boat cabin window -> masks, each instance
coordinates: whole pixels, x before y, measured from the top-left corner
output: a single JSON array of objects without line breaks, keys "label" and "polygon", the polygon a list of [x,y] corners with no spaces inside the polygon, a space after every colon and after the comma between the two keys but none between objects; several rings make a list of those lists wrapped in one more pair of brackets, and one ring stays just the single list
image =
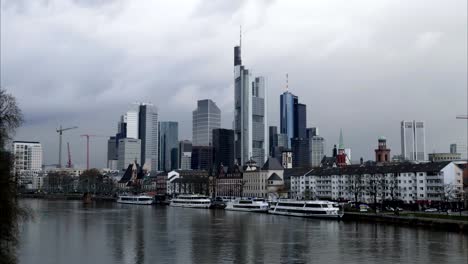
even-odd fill
[{"label": "boat cabin window", "polygon": [[321,204],[306,204],[306,207],[313,208],[321,208]]}]

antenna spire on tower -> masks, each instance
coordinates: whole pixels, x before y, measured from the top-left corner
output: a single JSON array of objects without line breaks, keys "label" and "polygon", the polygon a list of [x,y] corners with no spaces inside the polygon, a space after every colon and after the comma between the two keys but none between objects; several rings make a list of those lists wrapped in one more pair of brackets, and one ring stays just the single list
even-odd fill
[{"label": "antenna spire on tower", "polygon": [[242,41],[242,27],[240,24],[240,36],[239,43],[239,47],[241,47]]},{"label": "antenna spire on tower", "polygon": [[286,90],[287,92],[289,88],[288,85],[288,73],[286,73]]}]

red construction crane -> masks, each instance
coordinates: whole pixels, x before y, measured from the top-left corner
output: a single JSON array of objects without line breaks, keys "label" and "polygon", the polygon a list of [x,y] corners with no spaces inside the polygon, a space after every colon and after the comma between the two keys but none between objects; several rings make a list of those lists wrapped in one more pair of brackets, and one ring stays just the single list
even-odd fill
[{"label": "red construction crane", "polygon": [[71,155],[69,142],[67,142],[68,157],[67,168],[72,168],[73,166],[71,159]]},{"label": "red construction crane", "polygon": [[59,162],[58,167],[61,168],[62,166],[62,136],[63,132],[69,130],[78,128],[77,126],[65,128],[62,128],[61,124],[59,129],[56,129],[56,132],[59,133]]},{"label": "red construction crane", "polygon": [[92,137],[105,137],[107,136],[96,135],[88,134],[84,134],[80,136],[82,137],[86,137],[87,143],[86,148],[87,146],[87,152],[86,156],[87,162],[87,170],[89,170],[89,138]]}]

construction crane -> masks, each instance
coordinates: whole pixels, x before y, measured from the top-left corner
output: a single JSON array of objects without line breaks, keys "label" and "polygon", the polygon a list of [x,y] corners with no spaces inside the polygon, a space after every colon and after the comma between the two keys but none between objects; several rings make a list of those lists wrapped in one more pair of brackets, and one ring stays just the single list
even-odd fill
[{"label": "construction crane", "polygon": [[68,157],[67,168],[72,168],[73,166],[71,159],[71,155],[69,142],[67,142]]},{"label": "construction crane", "polygon": [[455,117],[457,118],[455,119],[468,119],[468,115],[459,115]]},{"label": "construction crane", "polygon": [[66,128],[62,128],[62,125],[60,125],[60,128],[55,131],[58,133],[59,133],[59,165],[58,163],[59,168],[62,168],[62,137],[63,131],[65,131],[78,128],[77,126]]},{"label": "construction crane", "polygon": [[79,135],[82,137],[86,137],[87,142],[85,143],[87,144],[86,147],[87,150],[86,151],[87,169],[88,171],[89,169],[89,138],[92,137],[105,137],[107,136],[96,135],[88,134]]}]

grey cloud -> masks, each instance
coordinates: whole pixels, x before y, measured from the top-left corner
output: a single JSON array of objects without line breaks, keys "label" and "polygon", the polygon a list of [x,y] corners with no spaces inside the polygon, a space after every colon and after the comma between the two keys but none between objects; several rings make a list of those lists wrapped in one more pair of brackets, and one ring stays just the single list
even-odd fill
[{"label": "grey cloud", "polygon": [[[54,131],[61,124],[81,127],[67,135],[77,164],[84,164],[84,147],[80,133],[114,134],[118,117],[127,110],[131,103],[138,101],[152,101],[160,110],[160,120],[179,120],[181,138],[191,138],[191,114],[197,99],[212,98],[221,108],[224,127],[230,127],[232,122],[232,47],[238,43],[239,24],[244,28],[243,61],[254,74],[267,76],[269,91],[269,125],[278,125],[279,94],[284,91],[285,73],[289,73],[290,90],[307,104],[309,126],[318,125],[330,148],[338,140],[339,128],[343,128],[346,145],[352,147],[354,160],[362,156],[371,159],[378,135],[387,136],[393,154],[399,154],[399,122],[403,119],[424,119],[427,125],[427,150],[447,151],[449,142],[466,141],[466,126],[454,116],[466,112],[466,27],[466,1],[413,1],[404,3],[391,1],[322,2],[318,1],[278,2],[207,1],[189,2],[181,6],[171,2],[115,1],[56,1],[35,4],[28,1],[2,1],[1,50],[1,85],[17,96],[27,122],[18,132],[17,139],[40,140],[44,144],[46,164],[56,162],[57,137]],[[92,166],[105,166],[105,139],[97,137],[94,141]]]}]

